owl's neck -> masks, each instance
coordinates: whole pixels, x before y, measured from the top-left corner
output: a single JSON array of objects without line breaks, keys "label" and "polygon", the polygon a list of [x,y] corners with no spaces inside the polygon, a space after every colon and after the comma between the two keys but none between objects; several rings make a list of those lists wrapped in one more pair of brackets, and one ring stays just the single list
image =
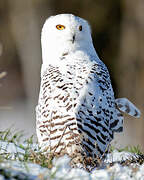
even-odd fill
[{"label": "owl's neck", "polygon": [[[82,44],[82,45],[75,43],[74,45],[66,43],[61,46],[60,46],[56,44],[47,44],[46,42],[42,42],[42,56],[43,64],[45,65],[54,64],[52,65],[57,65],[61,63],[62,63],[61,60],[63,57],[64,56],[69,55],[71,58],[71,56],[75,57],[74,59],[78,58],[79,59],[85,58],[87,56],[92,56],[98,58],[97,54],[94,48],[92,43],[86,44],[88,45]],[[72,61],[74,60],[72,59],[71,59]]]}]

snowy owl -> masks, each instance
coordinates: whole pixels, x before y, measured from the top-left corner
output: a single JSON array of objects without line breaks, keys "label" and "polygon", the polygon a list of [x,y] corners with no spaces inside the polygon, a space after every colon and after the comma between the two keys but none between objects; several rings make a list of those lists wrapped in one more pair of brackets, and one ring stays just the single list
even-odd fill
[{"label": "snowy owl", "polygon": [[41,83],[38,104],[36,108],[36,128],[39,145],[45,151],[59,154],[64,153],[70,154],[79,152],[84,153],[89,157],[102,157],[109,150],[109,145],[113,138],[115,132],[121,132],[123,129],[123,117],[122,112],[124,112],[135,117],[140,117],[140,112],[131,102],[124,98],[115,99],[113,90],[111,84],[110,76],[106,66],[104,64],[99,58],[94,48],[92,40],[90,27],[86,20],[71,14],[59,14],[61,15],[52,16],[47,19],[42,29],[41,39],[42,49],[42,57],[43,61],[41,71]]}]

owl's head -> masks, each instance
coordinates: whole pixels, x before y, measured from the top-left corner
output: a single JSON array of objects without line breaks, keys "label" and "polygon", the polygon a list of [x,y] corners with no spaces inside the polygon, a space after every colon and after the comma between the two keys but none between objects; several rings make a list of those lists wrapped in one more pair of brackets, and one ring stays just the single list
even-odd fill
[{"label": "owl's head", "polygon": [[71,14],[59,14],[61,15],[52,16],[46,20],[46,21],[42,29],[41,41],[42,45],[42,50],[43,62],[50,63],[50,61],[53,61],[57,59],[57,60],[64,54],[72,53],[76,51],[84,51],[88,53],[92,53],[90,52],[94,50],[92,42],[90,26],[88,25],[87,21]]}]

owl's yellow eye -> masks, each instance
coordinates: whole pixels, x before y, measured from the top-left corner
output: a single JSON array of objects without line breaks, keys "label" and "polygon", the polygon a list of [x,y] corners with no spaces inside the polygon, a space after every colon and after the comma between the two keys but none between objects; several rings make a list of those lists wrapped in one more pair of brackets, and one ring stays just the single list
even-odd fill
[{"label": "owl's yellow eye", "polygon": [[82,31],[82,25],[79,26],[79,31]]},{"label": "owl's yellow eye", "polygon": [[56,28],[59,30],[61,30],[65,29],[65,26],[63,25],[58,24],[60,25],[56,25]]}]

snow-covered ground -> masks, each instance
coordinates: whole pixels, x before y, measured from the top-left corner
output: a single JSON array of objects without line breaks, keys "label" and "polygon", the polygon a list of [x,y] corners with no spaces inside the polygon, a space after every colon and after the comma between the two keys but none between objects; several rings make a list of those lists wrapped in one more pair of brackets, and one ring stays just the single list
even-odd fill
[{"label": "snow-covered ground", "polygon": [[[17,176],[17,179],[38,179],[59,180],[81,180],[79,179],[86,180],[130,180],[128,179],[137,180],[144,180],[144,164],[140,165],[137,163],[133,163],[132,162],[130,166],[123,166],[118,163],[119,162],[124,161],[127,159],[137,159],[138,157],[139,156],[128,152],[121,152],[115,151],[112,153],[107,155],[107,157],[105,161],[105,166],[102,167],[104,168],[99,169],[95,169],[90,172],[90,173],[82,169],[76,168],[72,168],[69,166],[70,160],[70,158],[66,155],[57,159],[53,159],[53,165],[52,169],[44,168],[37,164],[23,162],[18,160],[12,160],[16,153],[22,154],[20,155],[22,156],[25,152],[25,150],[18,147],[12,143],[9,143],[0,141],[0,156],[4,153],[10,153],[11,155],[11,160],[8,160],[0,161],[0,179],[5,179],[4,174],[8,173],[13,179]],[[37,148],[36,144],[31,148]],[[112,167],[109,163],[113,163]]]}]

